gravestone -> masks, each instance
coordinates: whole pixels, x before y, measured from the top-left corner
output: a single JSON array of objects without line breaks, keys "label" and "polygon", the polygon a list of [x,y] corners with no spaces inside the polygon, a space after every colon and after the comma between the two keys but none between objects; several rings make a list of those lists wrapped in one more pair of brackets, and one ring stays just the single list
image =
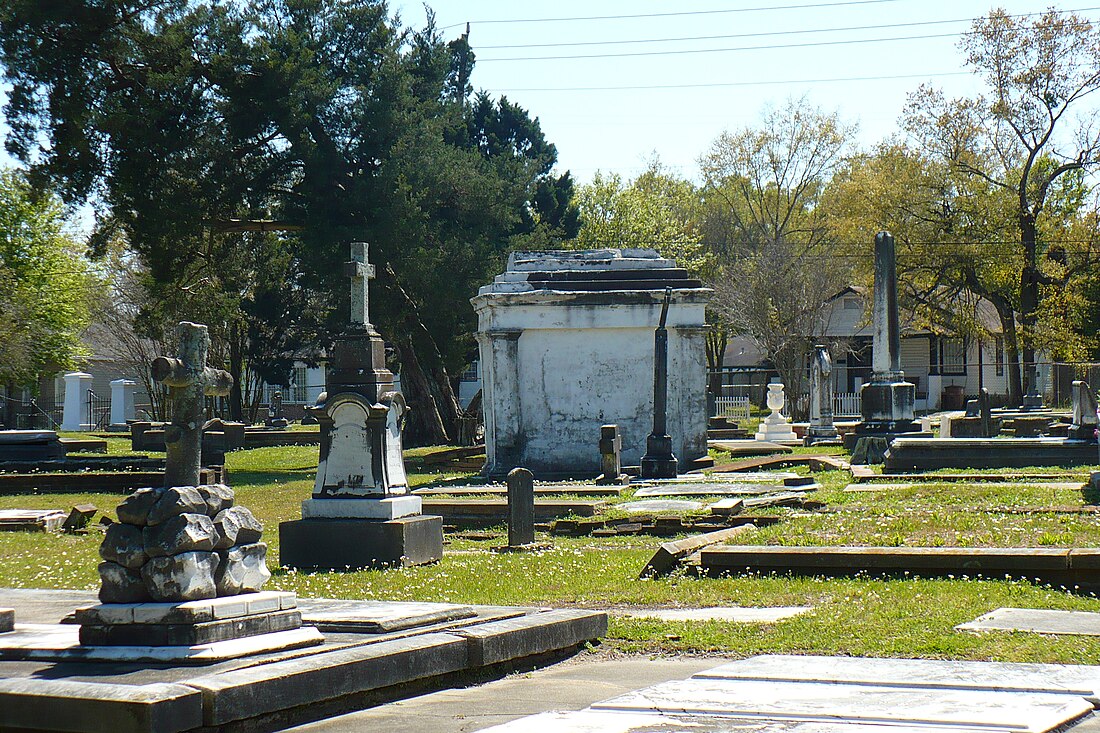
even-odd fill
[{"label": "gravestone", "polygon": [[948,437],[961,438],[991,438],[999,434],[1002,422],[1000,418],[993,418],[989,391],[984,387],[979,390],[978,398],[967,402],[965,417],[948,417],[942,418],[948,421]]},{"label": "gravestone", "polygon": [[1068,437],[1095,442],[1097,440],[1096,433],[1100,416],[1097,411],[1097,400],[1095,394],[1086,381],[1076,380],[1072,382],[1072,422],[1069,430]]},{"label": "gravestone", "polygon": [[110,381],[111,393],[110,422],[108,427],[109,431],[124,431],[128,429],[128,422],[136,418],[134,392],[138,382],[128,379],[118,379]]},{"label": "gravestone", "polygon": [[61,442],[56,432],[51,430],[5,430],[0,432],[0,461],[45,461],[64,460],[66,456],[66,448]]},{"label": "gravestone", "polygon": [[628,480],[621,470],[621,454],[622,444],[617,425],[611,424],[601,426],[599,449],[601,457],[601,474],[596,481],[597,485],[606,485],[621,484]]},{"label": "gravestone", "polygon": [[642,479],[675,478],[677,474],[677,460],[672,448],[672,438],[667,433],[668,339],[666,325],[668,310],[671,300],[671,288],[666,288],[659,323],[654,335],[653,420],[653,428],[646,441],[646,451],[641,460],[640,475]]},{"label": "gravestone", "polygon": [[422,497],[410,495],[403,461],[401,431],[408,411],[403,396],[395,388],[392,373],[386,368],[384,341],[369,320],[369,281],[376,270],[368,261],[368,244],[357,242],[351,244],[351,259],[345,268],[351,284],[351,315],[345,333],[337,338],[326,373],[326,389],[311,412],[321,424],[320,458],[313,493],[302,505],[302,520],[280,523],[280,561],[283,566],[302,568],[340,568],[395,565],[408,566],[438,561],[442,556],[442,517],[422,515]]},{"label": "gravestone", "polygon": [[667,314],[667,370],[666,433],[672,436],[671,452],[679,459],[679,471],[689,470],[696,459],[707,456],[706,409],[705,307],[712,292],[673,262],[648,249],[607,249],[579,251],[513,252],[505,269],[471,301],[477,314],[486,448],[485,476],[501,477],[520,464],[542,479],[597,477],[601,472],[601,458],[592,448],[593,436],[603,424],[617,424],[622,441],[621,465],[638,466],[645,451],[646,437],[653,429],[652,395],[646,387],[654,380],[654,325],[658,322],[667,287],[673,292]]},{"label": "gravestone", "polygon": [[268,409],[268,414],[265,422],[266,426],[274,428],[286,428],[289,423],[285,416],[283,409],[283,401],[282,392],[277,390],[273,394]]},{"label": "gravestone", "polygon": [[845,446],[851,451],[860,437],[872,436],[885,438],[888,442],[898,435],[922,434],[920,423],[914,420],[915,396],[916,386],[904,380],[904,373],[900,367],[900,329],[898,313],[895,241],[890,232],[878,232],[875,238],[875,250],[872,373],[871,381],[861,387],[861,421],[845,438]]},{"label": "gravestone", "polygon": [[151,365],[151,373],[154,380],[168,386],[173,408],[173,420],[165,429],[164,437],[166,450],[165,486],[199,486],[205,396],[223,396],[228,394],[233,382],[232,377],[225,371],[206,366],[206,359],[211,344],[207,326],[183,321],[177,327],[178,357],[156,356]]},{"label": "gravestone", "polygon": [[760,424],[755,435],[755,440],[768,442],[785,441],[797,441],[797,437],[792,428],[789,420],[781,413],[786,401],[783,383],[773,383],[768,385],[768,390],[766,396],[766,403],[771,412]]},{"label": "gravestone", "polygon": [[810,420],[805,437],[804,442],[808,446],[818,442],[834,441],[839,437],[833,422],[834,385],[832,379],[832,361],[827,346],[815,344],[815,350],[811,363],[810,412]]}]

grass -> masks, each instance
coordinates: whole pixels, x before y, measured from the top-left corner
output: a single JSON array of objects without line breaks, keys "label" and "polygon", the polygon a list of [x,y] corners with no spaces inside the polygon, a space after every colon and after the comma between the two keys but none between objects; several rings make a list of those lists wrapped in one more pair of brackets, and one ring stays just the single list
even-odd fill
[{"label": "grass", "polygon": [[[444,559],[436,565],[401,570],[304,573],[273,568],[272,588],[291,590],[304,596],[602,608],[811,605],[811,612],[772,624],[667,621],[613,617],[605,647],[622,652],[653,654],[717,654],[743,656],[759,653],[826,654],[1100,664],[1100,639],[1015,633],[963,634],[953,627],[1002,606],[1100,611],[1099,599],[1019,580],[966,578],[825,579],[744,575],[700,579],[679,574],[657,580],[640,580],[636,576],[660,540],[643,536],[607,538],[553,538],[553,550],[531,555],[495,555],[487,549],[496,542],[449,536]],[[1100,545],[1100,516],[1065,512],[1087,506],[1093,499],[1079,490],[1039,485],[928,483],[904,490],[870,493],[844,492],[850,476],[838,471],[816,474],[823,487],[812,496],[827,505],[822,511],[778,507],[760,511],[784,518],[780,524],[756,531],[747,542],[782,545],[934,545],[1066,547]],[[241,502],[265,523],[272,565],[278,557],[278,522],[300,517],[299,504],[312,490],[318,448],[290,446],[235,452],[227,457],[230,480]],[[0,533],[0,586],[45,588],[97,588],[98,532],[83,535]],[[0,497],[0,508],[65,508],[88,501],[109,512],[121,499],[121,495],[83,494]],[[470,475],[426,470],[421,459],[432,449],[409,451],[410,481],[415,485],[469,480]],[[110,452],[123,452],[124,439],[110,439]]]}]

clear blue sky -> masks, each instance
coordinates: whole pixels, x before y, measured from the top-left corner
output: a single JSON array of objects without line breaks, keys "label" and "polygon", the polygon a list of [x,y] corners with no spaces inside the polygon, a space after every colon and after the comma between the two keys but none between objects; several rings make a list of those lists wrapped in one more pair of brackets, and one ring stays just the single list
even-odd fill
[{"label": "clear blue sky", "polygon": [[[586,182],[597,169],[633,177],[655,153],[673,171],[695,178],[697,158],[722,131],[756,124],[765,105],[780,105],[789,97],[802,98],[859,125],[859,144],[870,145],[894,132],[908,93],[928,82],[954,95],[978,93],[980,82],[965,70],[957,43],[972,19],[999,5],[1011,13],[1037,13],[1051,7],[1076,11],[1095,22],[1100,16],[1100,5],[1066,0],[1056,3],[974,0],[870,0],[842,3],[832,0],[691,0],[677,3],[606,0],[595,2],[516,3],[503,0],[435,0],[429,3],[448,38],[460,34],[469,20],[472,45],[478,58],[473,80],[475,88],[506,95],[540,119],[546,137],[558,146],[560,167],[571,169],[578,180]],[[420,1],[393,2],[406,24],[422,26],[425,15]]]}]

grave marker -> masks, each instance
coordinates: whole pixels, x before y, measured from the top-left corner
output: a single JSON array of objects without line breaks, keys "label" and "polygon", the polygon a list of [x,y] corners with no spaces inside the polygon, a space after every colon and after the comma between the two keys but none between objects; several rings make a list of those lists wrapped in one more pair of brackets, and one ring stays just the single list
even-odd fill
[{"label": "grave marker", "polygon": [[641,461],[640,477],[644,479],[665,478],[673,478],[677,476],[677,460],[672,449],[672,438],[668,435],[666,423],[667,417],[668,341],[666,323],[672,292],[670,286],[665,291],[659,323],[654,335],[653,429],[646,441],[646,452]]},{"label": "grave marker", "polygon": [[837,440],[838,433],[833,423],[834,386],[832,379],[832,360],[826,345],[817,344],[811,363],[810,412],[810,421],[804,441],[807,446],[812,445],[817,442]]},{"label": "grave marker", "polygon": [[622,440],[618,430],[618,426],[614,424],[601,426],[599,449],[601,457],[601,474],[596,481],[597,485],[622,484],[624,477],[621,468],[621,458]]},{"label": "grave marker", "polygon": [[532,544],[535,538],[534,523],[534,483],[533,474],[525,468],[514,468],[507,477],[509,517],[508,518],[508,541],[510,546],[515,547]]}]

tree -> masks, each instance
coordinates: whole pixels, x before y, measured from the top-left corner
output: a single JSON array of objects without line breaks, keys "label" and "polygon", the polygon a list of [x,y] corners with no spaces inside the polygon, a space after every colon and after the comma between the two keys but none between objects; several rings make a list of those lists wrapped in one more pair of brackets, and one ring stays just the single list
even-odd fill
[{"label": "tree", "polygon": [[1036,351],[1044,290],[1064,293],[1068,274],[1059,262],[1065,250],[1044,237],[1044,221],[1052,216],[1051,201],[1061,183],[1100,164],[1100,131],[1086,115],[1075,127],[1070,120],[1071,111],[1081,110],[1084,98],[1100,88],[1100,33],[1083,17],[1051,10],[1033,19],[995,10],[987,17],[977,19],[959,44],[968,64],[984,79],[989,96],[949,100],[936,90],[924,86],[910,97],[903,123],[917,146],[958,173],[1004,195],[1008,209],[990,213],[1008,218],[987,223],[984,228],[992,231],[1010,223],[1017,246],[1004,254],[1013,260],[1015,287],[1011,303],[997,306],[1014,310],[1014,319],[1001,318],[1003,324],[1018,319],[1019,329],[1006,334],[1006,352],[1014,398],[1025,390],[1036,401]]},{"label": "tree", "polygon": [[466,38],[446,45],[430,20],[422,31],[405,30],[378,0],[265,0],[250,5],[194,0],[137,3],[132,0],[76,0],[63,8],[30,0],[14,0],[0,9],[0,46],[12,91],[7,110],[14,132],[7,145],[41,178],[57,181],[74,201],[97,192],[149,272],[158,303],[207,312],[219,351],[235,370],[246,365],[273,382],[285,371],[288,355],[327,346],[347,321],[347,280],[330,276],[347,258],[348,242],[366,240],[379,271],[372,315],[397,349],[413,415],[411,441],[443,442],[453,433],[459,410],[447,373],[468,359],[474,317],[468,301],[508,249],[524,242],[552,242],[575,233],[576,218],[568,209],[572,179],[551,173],[557,153],[524,110],[503,100],[469,99],[473,55]]},{"label": "tree", "polygon": [[718,273],[711,282],[715,290],[715,307],[734,333],[747,336],[769,357],[785,384],[795,416],[801,417],[807,408],[802,398],[808,356],[822,328],[820,314],[829,299],[848,283],[849,267],[844,257],[838,257],[825,210],[819,204],[824,187],[843,158],[853,131],[832,114],[807,106],[804,100],[789,100],[784,107],[766,111],[760,126],[721,134],[699,160],[704,176],[704,240],[719,262]]},{"label": "tree", "polygon": [[[95,279],[89,264],[81,255],[76,244],[64,231],[63,209],[55,196],[34,190],[20,171],[0,170],[0,380],[10,398],[19,387],[29,387],[36,392],[39,379],[44,375],[73,366],[84,351],[79,337],[88,322],[94,303]],[[4,423],[14,425],[14,403],[8,401]]]}]

